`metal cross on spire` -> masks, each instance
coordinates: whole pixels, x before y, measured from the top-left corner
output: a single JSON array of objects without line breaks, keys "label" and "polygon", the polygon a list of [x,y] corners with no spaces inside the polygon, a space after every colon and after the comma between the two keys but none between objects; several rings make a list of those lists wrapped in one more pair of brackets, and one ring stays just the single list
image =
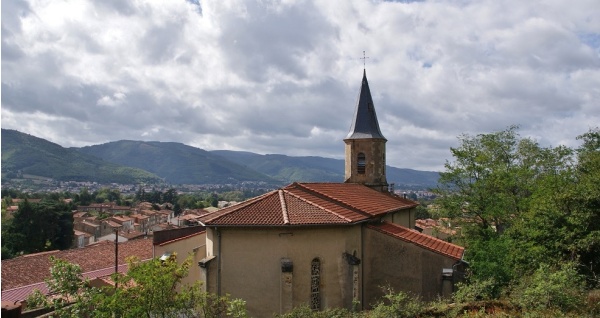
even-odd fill
[{"label": "metal cross on spire", "polygon": [[366,69],[366,59],[367,59],[370,57],[366,57],[366,53],[367,52],[363,51],[363,58],[359,58],[362,59],[363,59],[363,68]]}]

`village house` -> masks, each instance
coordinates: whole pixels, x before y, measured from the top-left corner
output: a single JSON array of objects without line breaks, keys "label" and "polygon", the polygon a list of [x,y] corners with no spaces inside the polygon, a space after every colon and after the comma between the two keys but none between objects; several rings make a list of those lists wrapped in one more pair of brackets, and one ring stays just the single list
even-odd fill
[{"label": "village house", "polygon": [[141,232],[148,232],[150,229],[150,217],[142,214],[133,214],[129,216],[134,220],[134,230]]},{"label": "village house", "polygon": [[134,226],[134,221],[132,218],[125,216],[113,216],[107,219],[120,225],[120,229],[123,231],[128,231],[133,230]]},{"label": "village house", "polygon": [[94,203],[87,206],[78,206],[78,211],[83,212],[95,212],[111,214],[111,215],[118,214],[127,214],[131,212],[131,207],[125,206],[120,206],[113,203]]},{"label": "village house", "polygon": [[79,230],[74,230],[74,238],[73,247],[77,248],[81,248],[91,244],[95,242],[95,240],[94,236],[86,232],[78,231]]},{"label": "village house", "polygon": [[[180,265],[189,257],[191,257],[192,265],[189,270],[188,275],[182,279],[182,284],[191,286],[199,280],[205,281],[198,264],[202,262],[206,254],[206,235],[205,228],[201,226],[195,226],[193,227],[188,227],[172,229],[168,229],[154,232],[153,241],[153,252],[154,258],[159,258],[163,259],[176,255],[176,259]],[[206,292],[206,287],[203,283],[202,287]]]},{"label": "village house", "polygon": [[115,253],[115,243],[110,241],[99,242],[80,248],[61,251],[53,251],[30,254],[7,260],[1,260],[1,295],[2,301],[16,302],[25,300],[36,289],[45,294],[49,292],[44,279],[50,278],[50,270],[51,264],[50,255],[80,266],[85,278],[92,279],[109,275],[115,272],[115,257],[117,257],[117,268],[119,272],[127,272],[127,259],[132,256],[142,260],[147,260],[153,258],[153,245],[151,239],[140,239],[118,244],[118,257]]}]

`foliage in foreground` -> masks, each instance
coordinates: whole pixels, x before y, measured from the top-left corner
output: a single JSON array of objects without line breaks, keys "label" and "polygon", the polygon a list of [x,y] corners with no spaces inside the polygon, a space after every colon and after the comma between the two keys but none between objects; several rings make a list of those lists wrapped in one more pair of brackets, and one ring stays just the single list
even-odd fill
[{"label": "foliage in foreground", "polygon": [[583,143],[577,150],[562,146],[554,147],[541,147],[536,141],[518,136],[517,127],[511,127],[504,131],[474,136],[462,136],[460,146],[451,149],[455,161],[446,163],[446,171],[442,173],[437,191],[438,216],[449,217],[461,226],[461,244],[467,248],[465,259],[470,263],[471,279],[480,282],[493,279],[492,296],[496,298],[522,278],[534,274],[542,263],[554,269],[568,263],[575,263],[576,270],[586,278],[585,285],[591,288],[597,286],[600,275],[600,167],[600,130],[596,128],[578,137]]},{"label": "foliage in foreground", "polygon": [[51,277],[46,282],[51,293],[50,297],[46,298],[39,292],[34,292],[26,301],[28,307],[44,307],[54,309],[53,317],[176,317],[180,318],[191,317],[199,318],[234,317],[240,318],[247,317],[244,300],[231,299],[227,296],[219,296],[202,291],[199,284],[191,285],[182,285],[181,280],[188,275],[191,258],[186,259],[180,266],[174,256],[164,261],[156,259],[144,262],[134,259],[129,260],[129,271],[125,274],[112,274],[112,280],[116,285],[111,285],[100,288],[92,287],[89,281],[83,278],[80,266],[52,257]]}]

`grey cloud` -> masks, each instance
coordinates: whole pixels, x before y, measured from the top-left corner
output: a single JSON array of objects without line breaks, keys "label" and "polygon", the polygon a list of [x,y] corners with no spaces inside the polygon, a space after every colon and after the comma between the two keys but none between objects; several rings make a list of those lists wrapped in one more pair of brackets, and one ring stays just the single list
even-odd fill
[{"label": "grey cloud", "polygon": [[[154,25],[149,28],[142,37],[138,50],[143,53],[149,63],[154,64],[160,63],[170,59],[174,58],[176,48],[181,44],[182,30],[183,26],[181,21],[171,21],[161,26]],[[184,60],[180,60],[182,63]]]},{"label": "grey cloud", "polygon": [[233,15],[223,16],[221,21],[222,35],[219,43],[225,58],[233,71],[253,81],[262,82],[269,79],[269,69],[300,79],[306,78],[307,72],[303,59],[319,46],[327,46],[327,41],[335,41],[335,31],[310,3],[293,5],[288,7],[281,6],[280,10],[274,10],[264,3],[253,3],[246,5],[250,16],[244,17]]},{"label": "grey cloud", "polygon": [[[343,157],[343,142],[353,114],[362,72],[361,50],[367,50],[367,73],[383,133],[388,139],[388,164],[404,167],[439,171],[450,154],[448,148],[457,144],[456,136],[501,130],[512,124],[521,124],[523,135],[539,137],[541,142],[555,145],[583,133],[574,127],[599,123],[600,58],[597,42],[600,26],[589,18],[595,16],[588,5],[569,4],[507,3],[478,1],[397,3],[391,2],[226,2],[200,2],[190,1],[152,3],[112,1],[82,2],[84,19],[72,19],[64,12],[50,10],[59,2],[40,3],[33,15],[27,2],[8,1],[2,11],[2,128],[20,129],[69,147],[124,139],[174,141],[212,149],[235,149],[267,153]],[[508,5],[515,8],[499,15]]]}]

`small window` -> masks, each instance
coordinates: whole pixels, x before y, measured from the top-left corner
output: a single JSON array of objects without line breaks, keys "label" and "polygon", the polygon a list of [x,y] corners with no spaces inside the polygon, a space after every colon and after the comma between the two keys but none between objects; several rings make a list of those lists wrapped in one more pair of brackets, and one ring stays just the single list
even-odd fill
[{"label": "small window", "polygon": [[357,159],[357,171],[359,174],[363,174],[365,173],[366,163],[366,157],[365,157],[364,153],[359,153]]},{"label": "small window", "polygon": [[317,311],[321,309],[320,292],[320,275],[321,269],[320,262],[319,258],[314,258],[311,263],[311,299],[310,301],[311,309]]}]

